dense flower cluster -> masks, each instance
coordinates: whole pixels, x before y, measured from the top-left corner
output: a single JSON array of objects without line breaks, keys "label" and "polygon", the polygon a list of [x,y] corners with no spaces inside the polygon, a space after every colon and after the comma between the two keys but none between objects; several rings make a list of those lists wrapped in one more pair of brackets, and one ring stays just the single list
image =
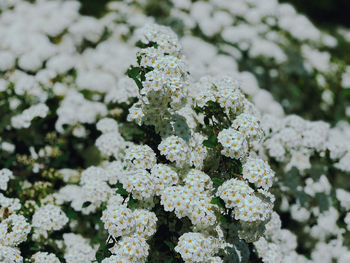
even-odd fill
[{"label": "dense flower cluster", "polygon": [[[332,56],[332,51],[344,41],[350,42],[350,34],[345,28],[332,35],[321,31],[290,5],[273,0],[197,1],[186,0],[154,1],[111,1],[100,19],[80,14],[80,2],[59,0],[13,1],[0,1],[0,108],[2,115],[0,131],[0,262],[93,263],[199,262],[254,262],[258,256],[264,263],[350,262],[349,238],[350,224],[350,186],[346,178],[350,170],[350,124],[344,119],[350,115],[350,106],[346,105],[350,71],[345,62]],[[307,86],[315,96],[316,106],[311,106]],[[170,24],[177,33],[155,22]],[[304,106],[306,119],[290,112],[302,113]],[[160,13],[149,16],[155,6]],[[298,101],[294,98],[297,93],[303,94]],[[310,120],[321,118],[332,122]]]},{"label": "dense flower cluster", "polygon": [[32,257],[34,263],[46,263],[44,262],[51,263],[58,263],[60,262],[58,258],[53,254],[50,254],[46,252],[36,252]]},{"label": "dense flower cluster", "polygon": [[68,221],[68,219],[66,215],[61,211],[60,207],[52,205],[53,204],[49,204],[42,207],[41,207],[34,213],[32,221],[32,225],[35,229],[37,235],[42,235],[46,237],[48,231],[53,231],[62,229],[64,226]]},{"label": "dense flower cluster", "polygon": [[180,237],[178,245],[175,247],[175,251],[181,254],[182,257],[185,262],[204,262],[202,263],[211,262],[222,262],[222,260],[217,260],[214,256],[219,249],[220,249],[222,245],[219,241],[212,238],[199,233],[186,233]]}]

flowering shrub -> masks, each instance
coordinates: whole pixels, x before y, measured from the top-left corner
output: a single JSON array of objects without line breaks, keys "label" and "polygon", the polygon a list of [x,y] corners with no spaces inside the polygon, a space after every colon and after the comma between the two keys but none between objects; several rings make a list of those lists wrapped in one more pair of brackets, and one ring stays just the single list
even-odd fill
[{"label": "flowering shrub", "polygon": [[[7,263],[19,262],[46,263],[133,262],[137,263],[176,262],[256,262],[345,263],[350,261],[350,186],[346,177],[350,172],[350,125],[345,121],[349,69],[345,63],[330,55],[342,38],[346,39],[347,31],[339,30],[337,38],[318,29],[289,5],[270,0],[263,4],[257,1],[166,1],[162,4],[152,1],[110,1],[105,15],[99,19],[79,14],[80,3],[73,1],[5,1],[0,3],[0,70],[0,108],[2,115],[0,132],[0,261]],[[301,113],[306,98],[296,102],[294,95],[307,86],[320,106],[315,110],[311,104]],[[311,121],[285,111],[299,113],[314,119],[322,117],[325,121]],[[156,5],[161,9],[157,14],[152,11]],[[178,35],[168,27],[159,24],[171,25]]]}]

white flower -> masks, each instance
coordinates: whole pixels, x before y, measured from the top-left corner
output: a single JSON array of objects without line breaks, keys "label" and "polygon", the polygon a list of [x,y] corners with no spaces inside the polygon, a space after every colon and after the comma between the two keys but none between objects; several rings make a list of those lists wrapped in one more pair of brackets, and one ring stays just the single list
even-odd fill
[{"label": "white flower", "polygon": [[223,129],[218,135],[218,140],[221,144],[223,146],[223,150],[220,152],[224,155],[235,159],[239,159],[245,156],[248,150],[248,145],[245,136],[241,133],[231,128],[227,129]]},{"label": "white flower", "polygon": [[61,209],[60,207],[50,204],[48,204],[37,209],[34,214],[32,220],[32,225],[35,229],[37,235],[42,235],[47,238],[47,232],[50,231],[56,231],[61,229],[65,226],[68,221],[68,217],[65,214]]},{"label": "white flower", "polygon": [[34,263],[60,263],[59,259],[53,254],[52,253],[44,252],[37,252],[32,256],[32,260],[34,260]]},{"label": "white flower", "polygon": [[188,144],[181,138],[177,136],[170,136],[165,139],[164,138],[160,144],[159,144],[158,148],[161,154],[164,155],[169,160],[176,163],[177,166],[181,167],[185,165],[185,164],[189,162],[188,156],[190,151]]},{"label": "white flower", "polygon": [[27,128],[30,126],[32,120],[37,117],[44,118],[46,117],[49,111],[49,109],[46,104],[41,103],[30,107],[22,112],[22,113],[11,118],[11,122],[12,126],[16,129]]},{"label": "white flower", "polygon": [[272,185],[275,174],[274,173],[267,162],[261,159],[253,158],[248,158],[246,162],[243,165],[243,178],[247,179],[249,182],[254,183],[257,187],[261,187],[266,190],[270,188]]},{"label": "white flower", "polygon": [[6,191],[7,189],[9,180],[14,178],[12,171],[11,171],[8,169],[5,168],[0,170],[0,190]]},{"label": "white flower", "polygon": [[25,241],[31,229],[31,228],[30,224],[26,221],[25,217],[21,215],[12,214],[7,218],[0,223],[0,244],[6,246],[15,246]]}]

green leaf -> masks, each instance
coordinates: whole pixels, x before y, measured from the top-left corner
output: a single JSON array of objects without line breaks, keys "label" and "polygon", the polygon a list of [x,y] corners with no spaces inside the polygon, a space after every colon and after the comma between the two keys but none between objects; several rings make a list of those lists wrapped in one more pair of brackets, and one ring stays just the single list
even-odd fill
[{"label": "green leaf", "polygon": [[[83,149],[85,150],[80,152],[80,153],[83,158],[84,158],[84,162],[86,167],[97,165],[100,163],[101,157],[100,150],[99,152],[98,148],[94,145],[91,146]],[[66,156],[67,159],[70,157]],[[64,161],[63,159],[62,161]]]},{"label": "green leaf", "polygon": [[89,207],[87,206],[91,205],[91,202],[89,201],[85,202],[84,202],[82,206],[84,208]]},{"label": "green leaf", "polygon": [[223,180],[219,179],[221,178],[213,177],[215,178],[211,178],[212,182],[216,185],[219,186],[223,184]]},{"label": "green leaf", "polygon": [[129,193],[124,189],[122,184],[121,183],[117,183],[116,186],[118,190],[115,192],[117,193],[124,196],[128,196]]},{"label": "green leaf", "polygon": [[127,74],[130,78],[134,79],[137,78],[141,70],[141,68],[139,67],[131,67],[131,68],[127,70]]},{"label": "green leaf", "polygon": [[206,103],[209,108],[214,109],[220,109],[221,108],[219,103],[217,102],[211,101],[209,101]]},{"label": "green leaf", "polygon": [[138,203],[139,202],[131,197],[128,202],[128,207],[131,208],[131,209],[136,207]]},{"label": "green leaf", "polygon": [[8,168],[12,166],[12,165],[16,160],[17,159],[15,155],[14,155],[10,157],[6,160],[6,161],[4,165],[4,168]]},{"label": "green leaf", "polygon": [[236,251],[235,247],[227,247],[225,250],[227,254],[224,256],[223,261],[225,263],[241,262],[240,261]]},{"label": "green leaf", "polygon": [[205,115],[204,120],[205,125],[209,125],[209,119],[207,115],[206,117]]},{"label": "green leaf", "polygon": [[204,112],[203,108],[202,108],[198,106],[197,106],[193,108],[195,109],[194,110],[197,114],[200,113]]},{"label": "green leaf", "polygon": [[108,244],[102,243],[99,247],[97,251],[96,252],[95,256],[97,260],[99,263],[103,261],[102,260],[110,256],[111,254],[111,253],[108,248]]},{"label": "green leaf", "polygon": [[299,172],[297,168],[295,167],[293,167],[289,172],[285,173],[285,174],[283,178],[283,184],[288,187],[293,191],[296,191],[297,188],[301,183]]},{"label": "green leaf", "polygon": [[78,219],[78,214],[72,207],[68,206],[62,206],[62,208],[66,215],[69,219]]},{"label": "green leaf", "polygon": [[244,240],[238,238],[236,239],[235,239],[234,243],[236,250],[240,252],[240,263],[247,263],[249,260],[250,255],[250,251],[248,245]]},{"label": "green leaf", "polygon": [[220,219],[219,217],[220,220],[219,220],[222,225],[226,225],[230,222],[229,221],[224,215],[220,215]]},{"label": "green leaf", "polygon": [[146,48],[148,46],[140,40],[138,40],[135,44],[136,47],[142,48]]},{"label": "green leaf", "polygon": [[321,212],[326,211],[329,209],[330,203],[330,202],[327,195],[323,193],[316,193],[316,198]]},{"label": "green leaf", "polygon": [[203,145],[209,148],[215,148],[217,144],[217,138],[215,134],[211,135],[208,139],[203,141]]},{"label": "green leaf", "polygon": [[225,203],[224,205],[223,199],[222,201],[219,197],[215,197],[211,199],[210,203],[213,204],[214,204],[222,208],[225,208]]},{"label": "green leaf", "polygon": [[142,57],[141,56],[137,56],[137,63],[140,65]]},{"label": "green leaf", "polygon": [[165,240],[164,242],[172,251],[175,247],[174,244],[172,242]]},{"label": "green leaf", "polygon": [[140,90],[143,88],[141,81],[135,78],[134,80]]},{"label": "green leaf", "polygon": [[310,200],[310,196],[303,191],[295,191],[294,194],[296,199],[297,199],[301,206],[305,206],[308,201]]}]

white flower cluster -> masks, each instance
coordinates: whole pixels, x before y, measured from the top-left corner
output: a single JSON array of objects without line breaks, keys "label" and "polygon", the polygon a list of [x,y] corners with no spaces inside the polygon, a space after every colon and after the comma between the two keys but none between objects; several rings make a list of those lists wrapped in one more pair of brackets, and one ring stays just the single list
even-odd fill
[{"label": "white flower cluster", "polygon": [[53,254],[51,252],[50,254],[46,252],[36,252],[32,257],[32,261],[33,259],[34,263],[60,263],[59,259]]},{"label": "white flower cluster", "polygon": [[220,106],[224,108],[227,114],[234,113],[238,113],[242,111],[244,105],[245,99],[239,87],[239,83],[235,80],[231,78],[226,76],[226,77],[216,79],[212,79],[207,77],[203,78],[197,83],[197,87],[200,92],[196,101],[198,106],[202,107],[206,105],[209,101],[218,102]]},{"label": "white flower cluster", "polygon": [[166,158],[172,162],[175,162],[177,166],[184,166],[189,160],[188,156],[190,151],[190,150],[185,140],[177,136],[173,135],[166,138],[159,144],[158,149],[159,149],[161,154],[166,156]]},{"label": "white flower cluster", "polygon": [[37,237],[41,236],[47,237],[49,231],[56,231],[61,229],[66,225],[68,221],[68,217],[65,214],[61,209],[60,207],[51,204],[47,204],[37,209],[34,214],[32,220],[32,226],[34,229],[36,238]]},{"label": "white flower cluster", "polygon": [[156,161],[156,155],[150,147],[146,145],[139,146],[137,145],[133,145],[128,148],[125,155],[125,160],[128,164],[128,168],[131,169],[150,169],[155,165]]},{"label": "white flower cluster", "polygon": [[214,256],[219,250],[224,245],[219,240],[209,236],[204,235],[200,233],[189,232],[182,235],[179,240],[178,244],[175,248],[176,252],[180,253],[182,258],[186,263],[189,262],[207,263],[214,262],[224,262],[220,258],[218,259]]},{"label": "white flower cluster", "polygon": [[145,262],[149,254],[149,246],[146,241],[146,239],[137,235],[131,236],[123,236],[120,240],[110,251],[114,254],[110,257],[103,260],[102,263],[125,262],[136,263],[141,262]]},{"label": "white flower cluster", "polygon": [[263,160],[254,158],[248,158],[248,159],[243,165],[243,178],[247,179],[250,183],[254,183],[257,187],[261,187],[266,190],[268,189],[272,186],[274,175],[274,173],[267,162]]},{"label": "white flower cluster", "polygon": [[177,166],[181,167],[187,165],[194,166],[197,168],[203,168],[203,163],[207,155],[207,149],[203,146],[203,142],[205,139],[205,137],[197,133],[193,133],[191,138],[190,138],[188,143],[180,137],[174,135],[167,137],[159,144],[158,149],[162,155],[164,155],[170,162],[175,162]]},{"label": "white flower cluster", "polygon": [[[334,170],[312,171],[314,159],[320,157],[339,172],[350,172],[350,146],[344,142],[350,141],[350,124],[342,122],[332,128],[326,123],[306,121],[294,115],[284,116],[283,109],[266,90],[260,89],[261,79],[282,79],[292,72],[299,77],[307,75],[315,79],[319,88],[329,87],[331,73],[340,70],[327,51],[319,51],[336,46],[337,39],[320,31],[290,5],[272,0],[262,1],[208,1],[172,0],[169,21],[174,18],[181,19],[184,36],[181,40],[168,28],[151,24],[135,32],[144,47],[134,56],[136,49],[132,47],[135,29],[154,20],[141,13],[146,1],[136,3],[112,2],[107,6],[112,10],[99,19],[80,15],[78,1],[4,1],[0,3],[0,63],[0,93],[5,95],[9,113],[1,126],[0,148],[4,151],[6,162],[16,174],[7,169],[0,170],[0,206],[0,261],[6,263],[23,262],[21,251],[27,238],[46,246],[56,245],[67,263],[94,263],[99,245],[93,236],[90,241],[79,234],[87,228],[101,235],[106,229],[116,244],[110,250],[113,255],[101,262],[146,262],[153,253],[154,242],[151,238],[156,232],[158,224],[165,224],[164,214],[184,223],[175,250],[185,262],[223,262],[218,252],[228,246],[222,241],[236,231],[218,234],[223,219],[232,214],[230,227],[241,229],[236,238],[253,235],[241,242],[254,240],[255,252],[267,263],[350,262],[350,253],[346,242],[347,232],[350,228],[349,191],[338,174],[329,179]],[[311,239],[298,244],[295,234],[281,227],[279,216],[271,210],[275,197],[269,193],[276,176],[268,164],[269,158],[278,170],[278,187],[272,189],[279,199],[277,210],[288,214],[286,218],[300,222],[293,227]],[[26,150],[27,142],[17,144],[17,129],[25,128],[48,141],[57,135],[54,145],[37,145],[36,136]],[[303,182],[293,190],[282,176],[296,166],[303,176],[295,179]],[[58,257],[48,251],[32,254],[32,262],[59,262]],[[91,139],[95,139],[95,127],[102,133],[95,143],[101,155],[90,161]],[[212,129],[219,143],[213,147],[207,147],[210,137],[203,127],[221,124]],[[224,120],[211,115],[207,120],[205,109],[219,106],[223,111]],[[299,55],[303,66],[296,71],[289,66],[293,61],[288,49]],[[50,163],[57,147],[74,151],[74,160],[66,160],[72,153],[64,153]],[[146,134],[128,141],[134,127],[130,120],[142,126],[138,131]],[[42,134],[32,123],[38,117],[43,119],[46,134]],[[23,163],[25,167],[32,166],[37,176],[25,178],[28,173],[17,168]],[[333,103],[331,87],[321,95],[324,102]],[[340,80],[345,89],[348,85],[348,67]],[[297,246],[307,249],[309,259],[297,253]],[[53,179],[48,169],[59,166],[63,162]],[[50,233],[64,228],[63,239]],[[231,173],[232,165],[241,167],[243,172]],[[61,205],[69,209],[70,219],[62,212]],[[135,76],[136,82],[124,76],[125,71]],[[262,238],[257,233],[264,224],[266,229]],[[97,222],[101,211],[104,228]],[[205,36],[206,41],[186,34]],[[31,224],[24,218],[29,214],[33,218]],[[242,68],[249,68],[251,72],[237,72]],[[126,69],[128,65],[137,63],[137,67]],[[190,63],[187,69],[183,52]],[[16,180],[16,188],[7,182]],[[237,81],[221,74],[231,74]],[[214,175],[226,180],[222,184]],[[51,131],[51,120],[57,120]],[[188,71],[196,82],[192,84]],[[215,45],[208,42],[215,37]],[[198,113],[196,105],[204,110]],[[244,97],[247,93],[252,104]],[[212,76],[199,79],[201,75]],[[34,205],[39,200],[41,207]],[[86,223],[85,218],[94,218]]]},{"label": "white flower cluster", "polygon": [[254,246],[255,246],[259,255],[262,259],[264,263],[280,262],[296,262],[305,263],[310,262],[302,256],[298,255],[295,251],[297,244],[296,236],[289,231],[285,229],[281,229],[281,221],[277,213],[273,212],[270,221],[266,224],[265,237],[261,237],[258,241],[254,242]]},{"label": "white flower cluster", "polygon": [[57,131],[62,132],[64,131],[64,125],[75,125],[79,123],[94,123],[97,119],[98,116],[105,116],[107,113],[106,106],[99,102],[93,102],[85,99],[82,94],[75,91],[70,91],[62,102],[59,108],[57,109],[58,119],[55,125]]},{"label": "white flower cluster", "polygon": [[0,227],[0,261],[7,263],[18,263],[23,261],[20,251],[16,246],[25,241],[26,241],[27,237],[31,230],[31,226],[22,215],[11,214],[7,219],[1,220]]},{"label": "white flower cluster", "polygon": [[177,186],[167,187],[163,192],[161,196],[161,203],[163,206],[165,211],[173,211],[178,218],[189,217],[193,225],[200,229],[204,229],[213,226],[217,223],[215,212],[215,206],[211,202],[212,197],[209,191],[204,191],[201,186],[192,187],[192,185],[187,185],[183,186]]},{"label": "white flower cluster", "polygon": [[119,132],[118,125],[116,121],[110,118],[104,118],[97,122],[97,129],[101,131],[102,133],[100,137],[96,140],[96,145],[101,153],[108,156],[113,156],[117,159],[120,155],[120,151],[124,150],[126,148],[126,144]]},{"label": "white flower cluster", "polygon": [[272,206],[255,195],[254,196],[254,191],[245,181],[233,178],[225,182],[218,188],[217,195],[218,196],[225,201],[226,206],[229,208],[234,208],[234,214],[236,219],[250,222],[259,221],[264,221],[270,217],[272,210]]},{"label": "white flower cluster", "polygon": [[[79,210],[86,214],[89,214],[102,204],[102,202],[106,202],[113,191],[107,182],[111,179],[110,173],[101,167],[96,167],[92,166],[82,172],[80,182],[81,188],[79,188],[81,195],[73,198],[79,197],[78,198],[80,205]],[[85,202],[90,202],[89,206],[83,207],[83,206]]]},{"label": "white flower cluster", "polygon": [[27,236],[30,232],[31,228],[30,224],[28,224],[25,218],[21,215],[12,214],[12,215],[4,220],[0,223],[0,231],[1,235],[0,240],[1,245],[6,246],[15,246],[21,243],[26,240]]},{"label": "white flower cluster", "polygon": [[133,235],[137,235],[144,238],[148,239],[154,234],[156,230],[156,226],[157,218],[155,214],[147,210],[142,209],[138,209],[132,210],[128,208],[126,203],[124,203],[124,199],[119,195],[115,195],[109,200],[109,204],[104,212],[101,219],[104,223],[106,229],[108,229],[109,234],[116,239],[121,236]]},{"label": "white flower cluster", "polygon": [[282,119],[268,115],[263,117],[262,124],[263,128],[267,136],[264,145],[268,151],[268,155],[280,162],[290,162],[287,166],[287,170],[291,169],[293,166],[297,167],[301,171],[310,167],[309,158],[314,152],[324,152],[327,147],[327,141],[329,130],[329,125],[324,122],[315,122],[307,121],[295,115],[290,115]]},{"label": "white flower cluster", "polygon": [[155,185],[155,195],[160,195],[163,193],[164,189],[168,187],[169,186],[176,185],[178,182],[179,178],[176,172],[170,167],[164,164],[158,164],[154,165],[151,171],[151,176],[153,181]]},{"label": "white flower cluster", "polygon": [[21,204],[19,199],[15,198],[8,198],[4,196],[4,195],[0,193],[0,220],[1,218],[2,220],[5,215],[5,210],[12,214],[19,210],[21,208]]},{"label": "white flower cluster", "polygon": [[1,190],[6,191],[7,189],[7,187],[9,180],[14,178],[13,173],[8,169],[5,168],[0,170],[0,188]]},{"label": "white flower cluster", "polygon": [[[162,135],[170,135],[177,132],[173,125],[176,125],[176,120],[174,114],[175,111],[183,107],[186,102],[187,91],[188,87],[187,78],[187,70],[182,57],[181,48],[176,36],[172,31],[165,27],[152,24],[148,25],[141,29],[139,33],[142,42],[151,46],[140,51],[138,55],[141,59],[140,65],[145,69],[150,68],[152,69],[145,74],[145,80],[142,80],[142,88],[139,93],[140,100],[131,107],[129,111],[128,120],[136,120],[139,124],[143,123],[147,124],[154,125],[157,131]],[[175,120],[175,124],[170,122]]]},{"label": "white flower cluster", "polygon": [[332,161],[334,161],[334,167],[345,172],[350,171],[350,169],[348,161],[350,157],[350,146],[343,143],[350,138],[350,124],[343,122],[339,122],[336,127],[330,128],[328,123],[320,121],[307,121],[295,115],[289,115],[282,119],[268,115],[264,115],[262,122],[262,126],[266,134],[264,145],[268,155],[274,158],[278,161],[286,164],[286,170],[290,170],[294,166],[302,172],[311,167],[309,158],[315,153],[325,156],[327,150]]},{"label": "white flower cluster", "polygon": [[65,247],[65,249],[64,258],[67,263],[89,263],[94,262],[96,257],[95,256],[97,249],[97,247],[91,247],[88,240],[77,234],[71,233],[66,233],[64,234],[63,235],[63,239]]},{"label": "white flower cluster", "polygon": [[120,180],[120,181],[123,185],[123,186],[128,192],[132,193],[132,196],[136,199],[141,200],[145,200],[149,198],[153,195],[155,186],[150,174],[147,170],[142,169],[139,169],[135,170],[131,170],[126,173],[125,174]]},{"label": "white flower cluster", "polygon": [[125,76],[126,77],[121,77],[118,81],[116,85],[118,87],[115,89],[110,89],[106,95],[105,100],[106,103],[130,103],[130,99],[138,96],[138,88],[134,81],[131,79]]},{"label": "white flower cluster", "polygon": [[19,115],[17,115],[11,118],[11,122],[12,126],[16,129],[27,128],[30,126],[32,120],[37,117],[44,118],[47,116],[49,109],[45,104],[37,104],[25,110]]},{"label": "white flower cluster", "polygon": [[248,144],[246,139],[244,135],[238,131],[232,128],[228,128],[230,129],[223,129],[218,135],[218,140],[221,144],[223,147],[221,153],[226,156],[229,157],[236,159],[241,159],[246,156],[248,149]]},{"label": "white flower cluster", "polygon": [[0,244],[0,260],[5,263],[18,263],[23,262],[23,259],[21,255],[20,256],[20,251],[19,249],[6,246],[4,246]]}]

